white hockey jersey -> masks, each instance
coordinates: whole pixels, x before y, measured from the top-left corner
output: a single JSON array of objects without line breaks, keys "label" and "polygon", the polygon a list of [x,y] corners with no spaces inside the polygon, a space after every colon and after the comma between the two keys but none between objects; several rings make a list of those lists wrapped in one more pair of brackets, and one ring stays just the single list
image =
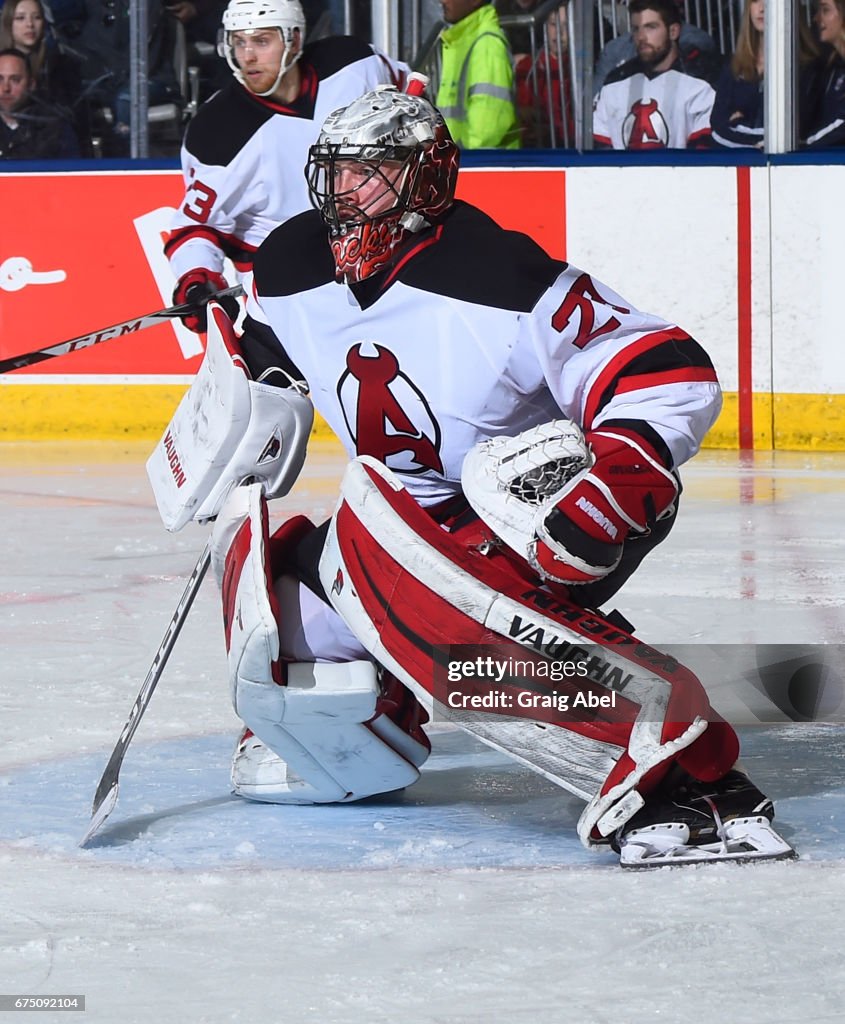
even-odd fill
[{"label": "white hockey jersey", "polygon": [[[326,228],[316,210],[304,213],[274,231],[258,252],[254,266],[257,297],[248,301],[246,331],[272,347],[280,343],[293,366],[286,367],[307,379],[314,404],[352,455],[369,454],[390,467],[422,505],[430,506],[458,493],[463,456],[478,440],[512,434],[564,415],[588,430],[602,424],[624,424],[646,436],[673,468],[692,456],[720,410],[720,390],[712,363],[700,345],[674,324],[635,309],[611,289],[579,269],[551,258],[527,236],[505,230],[476,208],[458,202],[441,225],[417,239],[392,271],[351,286],[337,283]],[[268,364],[285,360],[277,348],[268,354]],[[244,349],[255,373],[265,368],[254,364],[249,344]]]},{"label": "white hockey jersey", "polygon": [[186,193],[173,222],[165,250],[176,278],[197,267],[221,273],[225,256],[231,258],[239,271],[248,272],[258,246],[276,226],[311,206],[304,173],[310,146],[315,142],[326,116],[382,83],[402,86],[408,69],[353,37],[332,37],[306,47],[300,62],[303,78],[302,94],[288,107],[257,96],[234,80],[204,103],[188,127],[180,155]]},{"label": "white hockey jersey", "polygon": [[711,134],[710,117],[716,91],[707,81],[674,67],[654,76],[644,73],[640,60],[632,60],[610,75],[595,100],[593,115],[593,137],[596,145],[615,149],[638,150],[671,148],[676,149],[695,148],[707,144]]}]

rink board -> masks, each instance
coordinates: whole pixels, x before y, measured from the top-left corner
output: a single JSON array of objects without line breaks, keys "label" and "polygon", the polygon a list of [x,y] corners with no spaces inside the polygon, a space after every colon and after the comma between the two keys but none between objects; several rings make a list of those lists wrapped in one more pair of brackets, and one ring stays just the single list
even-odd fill
[{"label": "rink board", "polygon": [[[673,318],[703,343],[713,358],[726,394],[724,412],[707,440],[710,447],[845,449],[845,361],[840,314],[839,243],[845,228],[845,210],[828,199],[843,192],[845,165],[779,166],[591,166],[528,168],[470,168],[461,172],[458,195],[479,205],[508,228],[526,231],[554,255],[588,269],[639,306]],[[161,247],[182,188],[178,171],[145,171],[8,174],[3,177],[6,228],[0,252],[0,357],[45,347],[169,305],[174,282]],[[158,436],[199,364],[202,348],[197,337],[175,322],[1,377],[0,434],[10,438]],[[21,260],[51,280],[40,284],[21,274]]]}]

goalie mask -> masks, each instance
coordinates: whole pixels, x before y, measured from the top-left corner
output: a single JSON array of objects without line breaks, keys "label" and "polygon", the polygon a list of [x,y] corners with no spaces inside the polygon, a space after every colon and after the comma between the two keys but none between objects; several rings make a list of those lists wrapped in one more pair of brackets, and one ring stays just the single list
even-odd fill
[{"label": "goalie mask", "polygon": [[[276,80],[271,88],[256,94],[263,97],[273,95],[284,75],[300,57],[305,41],[305,16],[299,0],[231,0],[223,15],[222,27],[218,39],[218,54],[225,59],[239,82],[249,88],[236,58],[233,33],[244,33],[248,35],[264,30],[274,30],[278,32],[285,46]],[[299,49],[294,53],[290,52],[296,40],[293,33],[299,31]]]},{"label": "goalie mask", "polygon": [[[383,85],[327,117],[316,145],[311,147],[306,173],[312,200],[329,228],[337,279],[354,284],[389,266],[408,237],[438,222],[453,203],[459,162],[458,151],[441,114],[422,96],[399,92],[395,87]],[[411,89],[420,85],[412,80]]]}]

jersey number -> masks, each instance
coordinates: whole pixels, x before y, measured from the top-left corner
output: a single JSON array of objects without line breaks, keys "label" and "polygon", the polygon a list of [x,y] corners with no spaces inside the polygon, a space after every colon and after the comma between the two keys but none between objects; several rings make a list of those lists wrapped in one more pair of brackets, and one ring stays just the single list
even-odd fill
[{"label": "jersey number", "polygon": [[186,194],[186,201],[182,209],[182,213],[201,224],[206,223],[218,194],[212,189],[198,180],[194,180],[190,185]]},{"label": "jersey number", "polygon": [[594,340],[617,329],[620,325],[620,321],[612,315],[601,327],[595,327],[595,311],[594,302],[611,308],[625,315],[631,311],[627,308],[614,305],[608,302],[599,295],[589,275],[583,273],[573,284],[557,311],[553,314],[551,322],[554,329],[562,333],[567,327],[576,312],[580,314],[580,324],[578,334],[573,343],[577,348],[581,349]]}]

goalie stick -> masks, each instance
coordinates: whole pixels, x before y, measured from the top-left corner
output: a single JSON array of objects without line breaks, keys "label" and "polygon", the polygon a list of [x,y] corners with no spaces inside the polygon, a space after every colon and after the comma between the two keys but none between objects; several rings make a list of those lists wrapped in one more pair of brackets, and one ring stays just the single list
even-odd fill
[{"label": "goalie stick", "polygon": [[144,714],[210,563],[211,549],[209,541],[205,547],[197,562],[171,619],[164,636],[97,787],[93,801],[91,822],[79,845],[84,848],[102,826],[116,805],[119,786],[119,772],[128,747]]},{"label": "goalie stick", "polygon": [[[30,366],[55,357],[96,345],[115,338],[124,337],[160,323],[197,311],[197,303],[184,303],[158,311],[146,314],[42,349],[0,360],[0,374]],[[240,284],[208,296],[200,305],[208,301],[229,297],[238,297],[244,294]]]}]

